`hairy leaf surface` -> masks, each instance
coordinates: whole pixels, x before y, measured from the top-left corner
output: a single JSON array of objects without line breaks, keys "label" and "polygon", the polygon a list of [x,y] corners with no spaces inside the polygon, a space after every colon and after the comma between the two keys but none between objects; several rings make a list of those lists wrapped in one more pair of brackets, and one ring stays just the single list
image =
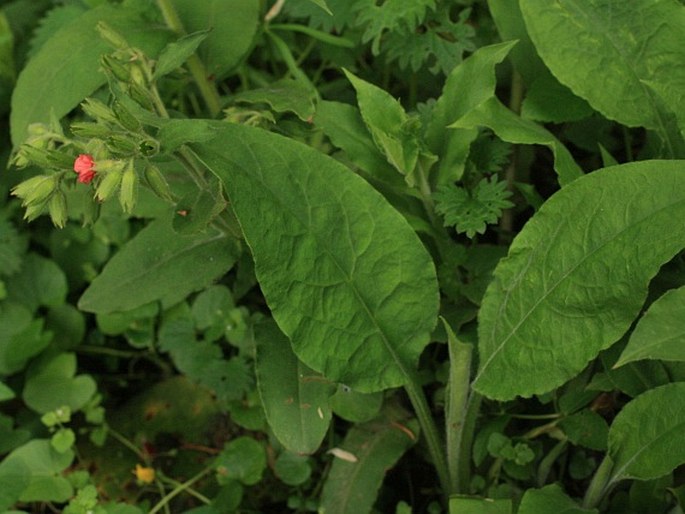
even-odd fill
[{"label": "hairy leaf surface", "polygon": [[621,337],[638,313],[646,296],[648,283],[662,265],[685,246],[685,226],[680,221],[685,215],[685,176],[683,163],[678,161],[645,161],[600,170],[574,181],[549,199],[521,231],[512,244],[507,258],[500,262],[484,298],[479,318],[479,343],[480,365],[474,388],[491,398],[504,399],[547,392],[580,372],[590,360]]},{"label": "hairy leaf surface", "polygon": [[335,381],[340,381],[365,393],[405,384],[437,320],[438,294],[435,271],[431,258],[404,218],[373,188],[343,165],[307,146],[261,130],[239,125],[217,124],[219,134],[215,140],[192,146],[206,165],[222,179],[255,261],[256,275],[276,321],[292,342],[295,352],[304,363]]}]

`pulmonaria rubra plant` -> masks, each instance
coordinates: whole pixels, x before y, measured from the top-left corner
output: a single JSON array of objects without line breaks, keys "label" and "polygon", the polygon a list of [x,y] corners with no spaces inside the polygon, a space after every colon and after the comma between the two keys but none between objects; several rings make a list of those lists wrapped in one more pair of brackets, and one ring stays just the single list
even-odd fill
[{"label": "pulmonaria rubra plant", "polygon": [[87,154],[80,154],[74,162],[73,169],[78,175],[77,181],[84,184],[90,184],[96,174],[94,167],[95,163],[91,155]]}]

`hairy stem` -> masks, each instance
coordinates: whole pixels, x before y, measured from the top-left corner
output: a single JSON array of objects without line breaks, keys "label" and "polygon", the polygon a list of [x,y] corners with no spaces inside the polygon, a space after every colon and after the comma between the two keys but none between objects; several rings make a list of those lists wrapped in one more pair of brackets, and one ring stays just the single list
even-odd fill
[{"label": "hairy stem", "polygon": [[598,505],[608,490],[611,484],[611,475],[613,468],[613,461],[607,454],[598,468],[597,468],[584,497],[583,502],[583,507],[588,509],[593,508]]},{"label": "hairy stem", "polygon": [[429,452],[437,473],[444,496],[447,497],[451,492],[449,473],[444,451],[444,446],[439,433],[424,393],[415,376],[410,378],[410,381],[405,385],[405,389],[413,406],[415,412],[426,440]]},{"label": "hairy stem", "polygon": [[[213,82],[209,80],[209,75],[203,63],[195,53],[187,61],[188,68],[212,117],[216,117],[221,110],[221,100]],[[168,27],[176,33],[180,35],[185,35],[186,33],[181,20],[171,0],[157,0],[157,4],[161,12]]]},{"label": "hairy stem", "polygon": [[469,460],[466,461],[465,470],[461,457],[470,386],[470,376],[473,346],[459,341],[447,323],[443,319],[448,335],[448,340],[450,367],[445,410],[447,457],[451,488],[449,492],[463,492],[461,485],[464,481],[463,476],[468,474]]}]

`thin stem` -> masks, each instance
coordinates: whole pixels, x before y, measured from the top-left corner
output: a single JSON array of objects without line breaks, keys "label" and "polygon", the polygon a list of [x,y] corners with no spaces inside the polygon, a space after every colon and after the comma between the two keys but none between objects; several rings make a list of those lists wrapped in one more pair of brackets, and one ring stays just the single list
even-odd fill
[{"label": "thin stem", "polygon": [[[203,63],[195,53],[187,61],[188,68],[209,110],[211,117],[216,117],[221,110],[221,100],[217,91],[213,83],[209,79],[209,75]],[[157,4],[161,12],[168,27],[179,35],[185,35],[186,33],[181,20],[171,0],[157,0]]]},{"label": "thin stem", "polygon": [[196,482],[212,471],[213,468],[208,467],[185,482],[179,484],[162,498],[160,500],[149,512],[148,514],[154,514],[167,507],[170,501],[175,497],[188,489]]},{"label": "thin stem", "polygon": [[[211,504],[212,500],[207,497],[194,489],[186,486],[185,490],[189,495],[193,496],[202,502],[206,504]],[[183,486],[183,483],[166,476],[160,476],[160,482],[168,484],[174,487]]]},{"label": "thin stem", "polygon": [[125,447],[133,452],[139,458],[144,462],[147,460],[143,452],[139,449],[130,441],[124,436],[115,430],[108,426],[107,425],[107,430],[109,434],[110,434]]},{"label": "thin stem", "polygon": [[606,455],[598,468],[597,468],[584,497],[582,506],[585,508],[590,509],[598,505],[610,487],[611,485],[611,473],[613,469],[613,460],[607,455]]},{"label": "thin stem", "polygon": [[405,388],[416,414],[424,436],[425,436],[429,452],[436,470],[444,496],[446,497],[451,493],[451,488],[448,469],[443,444],[433,417],[423,391],[415,376],[411,376]]},{"label": "thin stem", "polygon": [[482,396],[478,393],[472,390],[469,397],[466,407],[461,436],[458,470],[457,474],[459,491],[464,492],[468,491],[471,478],[471,457],[473,442],[475,435],[476,422],[480,413],[480,408],[482,401]]}]

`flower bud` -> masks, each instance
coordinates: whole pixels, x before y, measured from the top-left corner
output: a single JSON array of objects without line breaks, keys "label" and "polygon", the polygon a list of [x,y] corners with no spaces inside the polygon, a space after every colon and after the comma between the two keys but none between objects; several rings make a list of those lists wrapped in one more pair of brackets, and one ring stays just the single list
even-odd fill
[{"label": "flower bud", "polygon": [[124,37],[103,21],[97,23],[96,27],[101,37],[109,44],[113,47],[119,49],[126,49],[130,47],[130,46]]},{"label": "flower bud", "polygon": [[88,98],[80,104],[86,114],[97,121],[101,121],[113,123],[117,123],[117,119],[114,113],[107,105],[100,101],[92,98]]},{"label": "flower bud", "polygon": [[151,157],[155,155],[159,152],[160,145],[158,141],[154,139],[150,138],[145,138],[139,142],[138,148],[141,154],[147,157]]},{"label": "flower bud", "polygon": [[18,156],[19,154],[26,162],[35,164],[40,167],[47,168],[53,167],[48,155],[48,151],[41,148],[37,148],[27,144],[20,145]]},{"label": "flower bud", "polygon": [[74,135],[86,138],[103,138],[109,136],[113,130],[101,124],[88,122],[75,122],[71,124],[71,130]]},{"label": "flower bud", "polygon": [[136,83],[131,83],[129,89],[129,94],[133,100],[145,109],[150,111],[154,111],[154,103],[151,95],[149,91],[144,87]]},{"label": "flower bud", "polygon": [[145,168],[144,175],[147,183],[154,193],[162,199],[170,201],[172,200],[172,196],[170,188],[166,180],[160,171],[156,166],[150,164]]},{"label": "flower bud", "polygon": [[94,169],[95,163],[92,156],[88,154],[81,154],[74,160],[73,169],[78,175],[78,182],[88,184],[92,181],[96,174]]},{"label": "flower bud", "polygon": [[28,221],[32,221],[42,214],[44,210],[45,206],[45,201],[40,203],[26,206],[26,209],[23,218]]},{"label": "flower bud", "polygon": [[97,200],[101,202],[107,200],[119,185],[122,179],[122,170],[113,170],[105,174],[99,183],[95,195]]},{"label": "flower bud", "polygon": [[22,199],[22,206],[28,206],[41,204],[50,197],[58,186],[58,175],[38,175],[20,183],[12,189],[12,194]]},{"label": "flower bud", "polygon": [[66,198],[63,192],[58,190],[50,198],[48,205],[48,211],[53,223],[56,227],[63,228],[67,222],[68,216]]},{"label": "flower bud", "polygon": [[109,72],[113,77],[122,82],[128,82],[131,76],[130,71],[126,65],[117,59],[110,55],[105,54],[101,56],[100,62],[105,72]]},{"label": "flower bud", "polygon": [[136,141],[127,135],[121,134],[113,134],[107,138],[107,146],[109,150],[115,153],[127,155],[133,155],[137,153],[139,149]]},{"label": "flower bud", "polygon": [[131,112],[119,102],[115,101],[112,107],[114,113],[122,126],[126,129],[131,131],[136,132],[141,129],[141,125],[137,118],[131,114]]},{"label": "flower bud", "polygon": [[133,164],[133,160],[130,160],[122,176],[119,197],[120,203],[124,212],[129,213],[132,211],[135,205],[137,194],[137,176]]}]

